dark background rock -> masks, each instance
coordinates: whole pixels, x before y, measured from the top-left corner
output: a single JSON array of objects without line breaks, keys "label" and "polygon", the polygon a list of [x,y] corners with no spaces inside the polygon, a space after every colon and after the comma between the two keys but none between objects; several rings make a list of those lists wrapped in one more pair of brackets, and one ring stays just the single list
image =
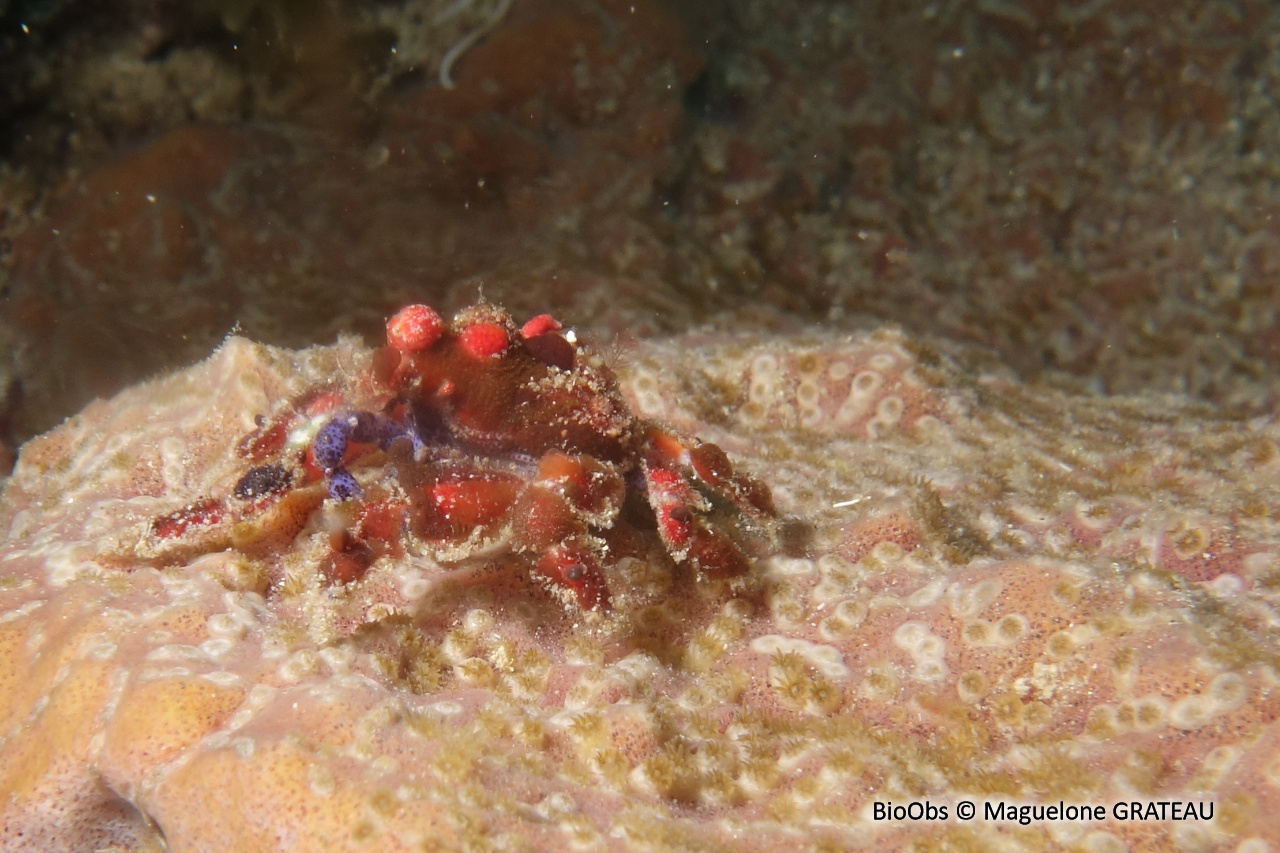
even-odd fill
[{"label": "dark background rock", "polygon": [[1273,367],[1280,342],[1276,274],[1278,18],[1270,3],[1127,3],[1123,11],[1062,1],[1011,5],[745,2],[680,4],[521,0],[452,66],[453,90],[437,78],[445,54],[500,6],[433,3],[69,2],[6,5],[0,59],[7,70],[0,98],[0,259],[4,275],[1,433],[10,448],[101,394],[203,355],[234,326],[264,341],[300,346],[348,330],[375,336],[383,318],[408,298],[454,307],[483,294],[524,313],[551,310],[603,337],[677,332],[702,324],[726,330],[793,328],[808,322],[845,330],[894,322],[945,347],[985,354],[1027,379],[1104,392],[1150,389],[1186,392],[1243,415],[1267,411],[1276,398]]}]

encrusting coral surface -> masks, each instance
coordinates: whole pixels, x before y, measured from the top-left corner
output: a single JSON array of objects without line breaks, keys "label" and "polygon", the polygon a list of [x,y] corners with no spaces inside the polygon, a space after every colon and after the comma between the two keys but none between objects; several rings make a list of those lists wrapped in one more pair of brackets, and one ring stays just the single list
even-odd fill
[{"label": "encrusting coral surface", "polygon": [[[381,550],[360,573],[324,573],[316,548],[344,530],[343,493],[309,504],[293,538],[271,540],[274,522],[252,515],[200,545],[147,549],[158,523],[206,498],[246,492],[243,440],[298,401],[359,388],[377,357],[355,339],[294,352],[231,337],[203,364],[120,392],[25,445],[0,504],[0,811],[4,850],[850,850],[1233,850],[1249,853],[1280,848],[1280,729],[1277,725],[1280,431],[1270,418],[1234,420],[1186,398],[1073,396],[1022,384],[888,329],[861,335],[692,336],[637,345],[612,367],[634,417],[722,447],[738,472],[768,484],[778,512],[773,545],[750,556],[747,573],[719,578],[674,560],[655,532],[638,523],[602,566],[612,606],[587,608],[512,562],[512,548],[479,547],[456,561],[431,549]],[[1101,820],[1025,820],[983,809],[1064,803],[1106,806]],[[946,819],[876,819],[876,804],[929,803]],[[961,801],[979,803],[975,819],[957,816]],[[368,492],[372,468],[349,468]]]}]

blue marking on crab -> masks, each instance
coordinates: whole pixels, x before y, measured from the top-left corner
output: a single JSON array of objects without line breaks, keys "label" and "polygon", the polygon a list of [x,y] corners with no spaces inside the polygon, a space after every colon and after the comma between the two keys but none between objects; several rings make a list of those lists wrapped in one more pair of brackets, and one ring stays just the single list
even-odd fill
[{"label": "blue marking on crab", "polygon": [[420,460],[426,456],[426,449],[411,416],[406,424],[370,412],[354,412],[335,416],[323,425],[313,440],[312,451],[315,464],[325,474],[330,498],[339,502],[362,496],[362,490],[354,477],[342,463],[350,442],[375,443],[384,451],[397,440],[404,438],[411,441],[414,457]]}]

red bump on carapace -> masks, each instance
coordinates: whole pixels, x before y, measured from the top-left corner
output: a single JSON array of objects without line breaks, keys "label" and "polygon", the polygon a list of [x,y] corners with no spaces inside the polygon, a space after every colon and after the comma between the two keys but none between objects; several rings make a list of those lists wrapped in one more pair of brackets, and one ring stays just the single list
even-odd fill
[{"label": "red bump on carapace", "polygon": [[549,332],[561,330],[562,326],[551,314],[541,314],[530,319],[521,327],[521,336],[526,339],[532,338]]},{"label": "red bump on carapace", "polygon": [[463,329],[459,336],[459,344],[466,353],[477,359],[484,359],[500,355],[507,349],[509,342],[507,331],[500,324],[489,322],[482,322],[470,325]]},{"label": "red bump on carapace", "polygon": [[402,352],[420,352],[432,347],[444,332],[444,322],[437,312],[429,306],[421,304],[414,304],[401,309],[387,322],[387,337],[389,345]]}]

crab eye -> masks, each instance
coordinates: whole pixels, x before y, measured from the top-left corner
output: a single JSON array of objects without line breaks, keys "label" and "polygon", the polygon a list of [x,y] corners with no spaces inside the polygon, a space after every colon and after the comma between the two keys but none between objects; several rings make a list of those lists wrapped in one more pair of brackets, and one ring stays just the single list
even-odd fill
[{"label": "crab eye", "polygon": [[565,579],[572,582],[577,582],[583,580],[586,575],[586,568],[580,563],[574,563],[566,568],[564,572]]}]

